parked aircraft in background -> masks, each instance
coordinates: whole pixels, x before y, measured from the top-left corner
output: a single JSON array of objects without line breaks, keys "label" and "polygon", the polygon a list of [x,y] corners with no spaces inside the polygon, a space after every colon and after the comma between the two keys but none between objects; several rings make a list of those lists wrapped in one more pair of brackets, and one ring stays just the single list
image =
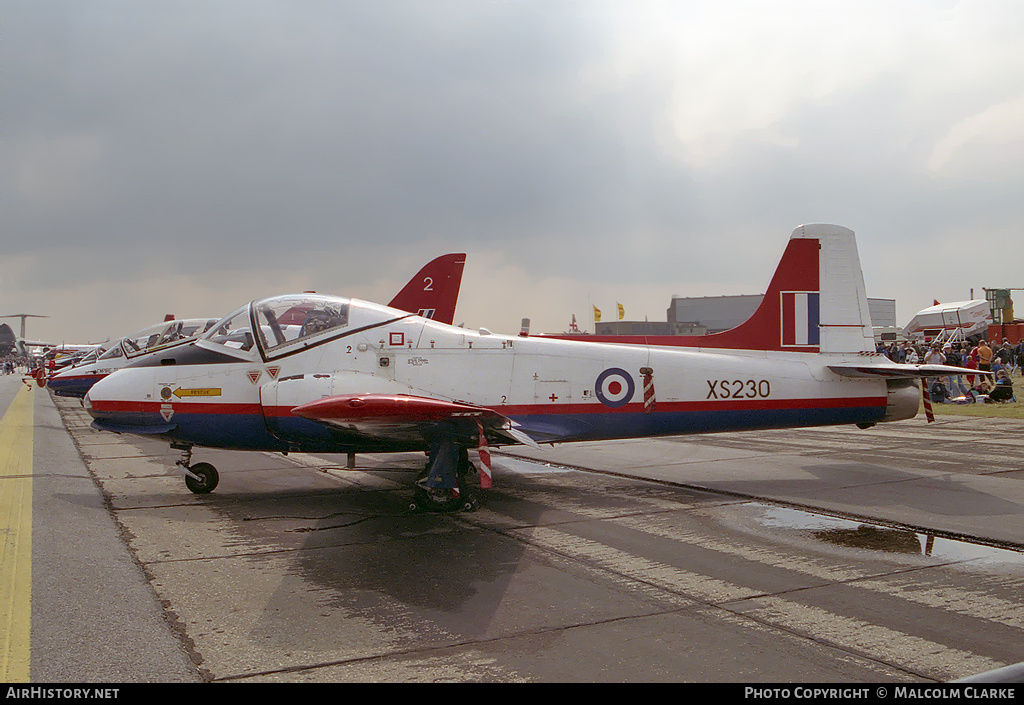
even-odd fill
[{"label": "parked aircraft in background", "polygon": [[427,264],[410,280],[388,305],[391,308],[412,313],[443,323],[452,324],[461,284],[466,258],[465,253],[453,253],[440,256]]},{"label": "parked aircraft in background", "polygon": [[36,355],[40,355],[42,363],[33,374],[40,386],[45,386],[46,380],[48,376],[76,364],[86,357],[103,349],[105,342],[96,344],[63,344],[40,348]]},{"label": "parked aircraft in background", "polygon": [[20,334],[16,336],[10,326],[6,324],[0,324],[0,357],[11,355],[16,355],[20,357],[27,357],[36,351],[54,344],[46,342],[26,339],[26,318],[31,317],[49,317],[42,315],[21,313],[0,316],[0,318],[20,318]]},{"label": "parked aircraft in background", "polygon": [[55,371],[44,381],[56,395],[82,398],[93,384],[135,359],[160,349],[180,343],[208,330],[218,319],[189,319],[177,320],[173,319],[145,328],[130,335],[105,344],[103,348],[91,352],[74,365]]},{"label": "parked aircraft in background", "polygon": [[18,338],[8,324],[0,324],[0,357],[5,357],[16,353]]},{"label": "parked aircraft in background", "polygon": [[497,445],[555,443],[756,429],[855,424],[862,427],[916,416],[919,400],[916,378],[968,371],[937,365],[899,365],[876,353],[853,231],[832,224],[797,227],[790,242],[814,275],[802,287],[778,289],[764,321],[770,333],[749,336],[743,349],[706,349],[522,337],[457,328],[369,302],[314,294],[287,295],[252,301],[229,314],[197,341],[145,357],[95,385],[84,400],[98,430],[162,436],[181,452],[188,488],[197,494],[213,490],[219,478],[210,463],[190,464],[193,446],[246,450],[356,453],[360,452],[427,451],[427,466],[416,484],[414,505],[442,510],[471,505],[469,448],[480,450],[480,485],[490,487],[489,447]]},{"label": "parked aircraft in background", "polygon": [[[103,349],[50,377],[47,383],[56,395],[82,398],[96,382],[144,355],[177,344],[206,332],[217,319],[199,319],[175,320],[170,316],[165,321],[108,344]],[[390,303],[391,307],[451,324],[453,320],[466,258],[465,253],[452,253],[436,258],[424,266],[403,288]],[[300,308],[292,312],[290,318],[282,318],[278,323],[284,327],[293,326],[298,330],[306,320],[306,312]]]}]

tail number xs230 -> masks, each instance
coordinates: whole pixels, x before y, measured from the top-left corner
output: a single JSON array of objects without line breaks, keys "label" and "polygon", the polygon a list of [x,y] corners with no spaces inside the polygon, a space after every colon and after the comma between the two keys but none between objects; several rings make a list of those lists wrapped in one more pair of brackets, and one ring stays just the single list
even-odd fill
[{"label": "tail number xs230", "polygon": [[769,380],[739,379],[737,380],[706,380],[709,388],[706,399],[744,399],[767,398],[771,393],[771,386]]}]

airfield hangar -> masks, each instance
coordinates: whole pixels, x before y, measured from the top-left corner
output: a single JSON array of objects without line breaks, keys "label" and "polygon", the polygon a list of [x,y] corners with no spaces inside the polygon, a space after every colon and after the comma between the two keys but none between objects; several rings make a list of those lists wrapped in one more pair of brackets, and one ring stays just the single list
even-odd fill
[{"label": "airfield hangar", "polygon": [[[735,328],[751,316],[763,300],[763,295],[732,295],[707,297],[687,297],[673,296],[667,311],[667,322],[637,321],[603,321],[595,323],[595,334],[603,335],[705,335]],[[868,307],[876,340],[895,340],[898,329],[896,322],[896,303],[894,299],[868,298]]]}]

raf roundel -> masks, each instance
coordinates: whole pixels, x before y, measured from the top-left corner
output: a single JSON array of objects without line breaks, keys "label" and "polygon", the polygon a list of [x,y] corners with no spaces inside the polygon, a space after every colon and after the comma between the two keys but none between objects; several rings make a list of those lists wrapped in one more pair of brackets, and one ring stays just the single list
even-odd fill
[{"label": "raf roundel", "polygon": [[629,373],[620,368],[608,368],[597,377],[595,384],[595,393],[602,404],[611,408],[616,408],[626,405],[632,398],[635,391],[635,383]]}]

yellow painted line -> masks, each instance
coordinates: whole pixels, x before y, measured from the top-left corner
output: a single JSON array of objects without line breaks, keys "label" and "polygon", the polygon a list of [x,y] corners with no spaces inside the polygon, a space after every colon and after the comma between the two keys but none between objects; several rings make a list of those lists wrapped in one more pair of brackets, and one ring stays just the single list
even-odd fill
[{"label": "yellow painted line", "polygon": [[33,413],[33,390],[23,386],[15,396],[0,423],[0,682],[29,682],[30,657],[32,518],[32,475],[34,422]]}]

